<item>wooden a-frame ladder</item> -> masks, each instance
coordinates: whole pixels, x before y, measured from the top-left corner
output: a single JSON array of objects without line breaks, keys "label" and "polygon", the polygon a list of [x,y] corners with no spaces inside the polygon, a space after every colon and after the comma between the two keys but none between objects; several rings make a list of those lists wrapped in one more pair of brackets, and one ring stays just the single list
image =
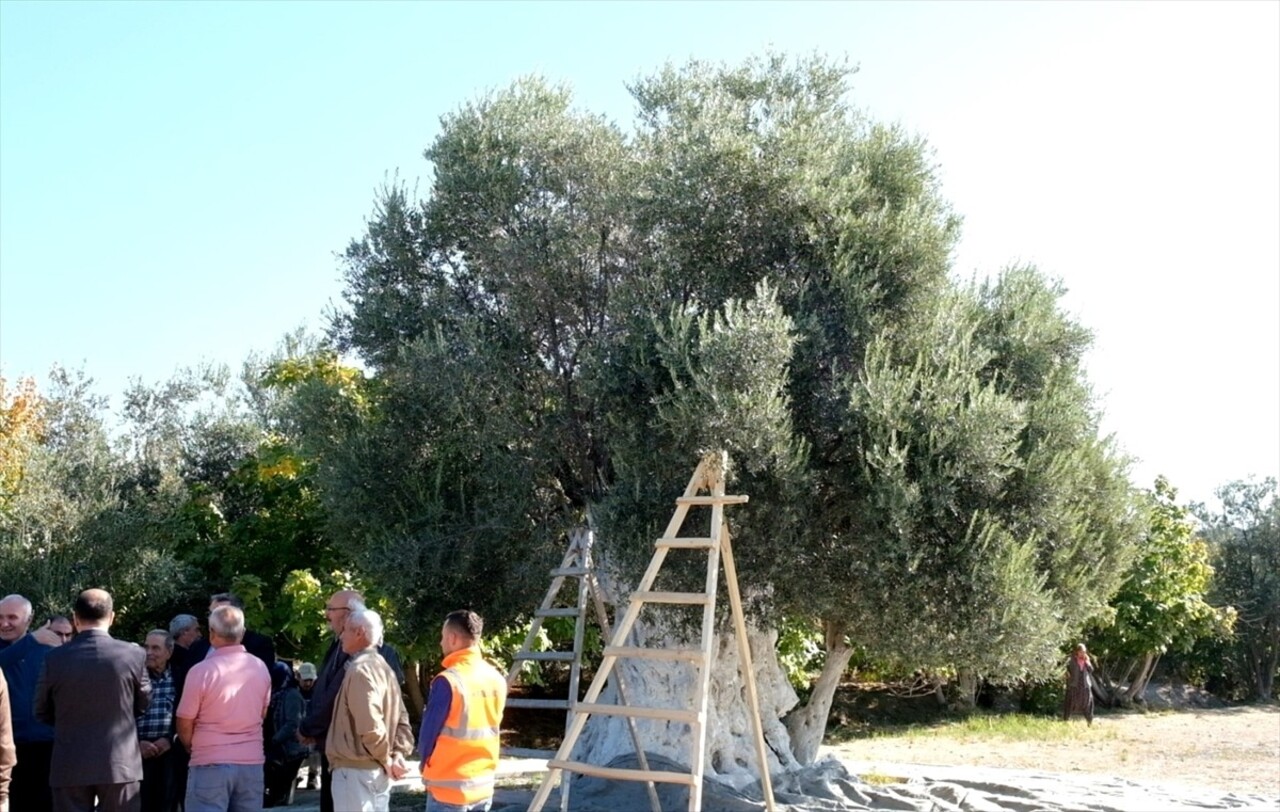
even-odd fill
[{"label": "wooden a-frame ladder", "polygon": [[[611,637],[610,626],[601,588],[596,580],[591,555],[593,536],[590,530],[583,528],[571,533],[569,547],[560,565],[551,571],[551,584],[540,606],[535,610],[530,629],[520,649],[514,657],[506,678],[509,690],[519,682],[522,661],[570,661],[570,682],[566,699],[529,699],[509,696],[506,703],[507,708],[560,709],[566,710],[566,732],[572,721],[579,688],[582,649],[585,632],[585,606],[590,596],[603,639],[607,640]],[[551,617],[575,617],[573,647],[570,652],[546,652],[534,650],[533,645],[545,619]],[[557,605],[567,577],[579,579],[574,606]],[[634,720],[628,718],[628,728],[642,767],[648,769]],[[543,751],[532,751],[505,747],[502,755],[544,757]],[[652,812],[660,812],[660,802],[653,782],[648,782],[648,791]],[[620,697],[626,702],[626,690],[622,675],[618,673],[616,683]],[[568,810],[567,786],[561,797],[561,810]]]},{"label": "wooden a-frame ladder", "polygon": [[[571,534],[569,546],[559,566],[551,570],[552,582],[540,606],[535,610],[530,629],[520,649],[514,657],[506,677],[508,688],[516,686],[522,669],[521,664],[526,661],[550,661],[570,663],[570,679],[568,697],[564,699],[529,699],[510,697],[505,707],[541,709],[562,709],[571,713],[571,701],[577,697],[581,666],[581,653],[585,629],[584,620],[586,603],[590,588],[590,536],[587,532],[575,532]],[[533,647],[546,618],[571,617],[575,619],[572,651],[538,651]],[[571,606],[556,606],[559,597],[567,578],[578,578],[577,601]]]},{"label": "wooden a-frame ladder", "polygon": [[[708,697],[715,627],[715,605],[721,560],[731,605],[740,666],[746,689],[766,809],[773,812],[774,803],[757,694],[743,611],[724,507],[747,502],[746,495],[726,495],[724,478],[727,456],[721,452],[705,455],[689,481],[663,536],[655,542],[655,552],[645,573],[630,599],[629,605],[603,651],[603,660],[582,702],[576,702],[576,693],[569,694],[572,705],[565,739],[553,759],[529,808],[530,812],[541,812],[559,774],[574,773],[614,780],[644,781],[650,784],[650,800],[656,812],[658,804],[653,782],[682,784],[689,787],[688,812],[701,812]],[[692,662],[700,670],[692,709],[632,706],[627,703],[619,670],[619,705],[599,704],[598,699],[619,658]],[[626,645],[628,637],[645,603],[703,606],[700,647],[654,648]],[[570,760],[574,747],[591,714],[626,716],[635,746],[640,769],[613,768]],[[690,725],[690,773],[649,770],[633,724],[635,718],[682,722]],[[666,556],[670,550],[706,551],[708,558],[704,591],[683,593],[651,591]],[[692,506],[711,507],[709,535],[701,538],[677,537]],[[568,808],[568,781],[561,781],[561,807]]]}]

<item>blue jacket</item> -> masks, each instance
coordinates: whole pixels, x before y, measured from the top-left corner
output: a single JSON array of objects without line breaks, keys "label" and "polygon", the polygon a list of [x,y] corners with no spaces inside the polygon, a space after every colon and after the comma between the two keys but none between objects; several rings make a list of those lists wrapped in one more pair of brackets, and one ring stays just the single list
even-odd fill
[{"label": "blue jacket", "polygon": [[9,685],[10,701],[14,739],[15,743],[52,742],[54,738],[54,728],[37,720],[34,714],[34,701],[37,686],[46,655],[54,648],[40,643],[29,633],[0,651],[0,666]]}]

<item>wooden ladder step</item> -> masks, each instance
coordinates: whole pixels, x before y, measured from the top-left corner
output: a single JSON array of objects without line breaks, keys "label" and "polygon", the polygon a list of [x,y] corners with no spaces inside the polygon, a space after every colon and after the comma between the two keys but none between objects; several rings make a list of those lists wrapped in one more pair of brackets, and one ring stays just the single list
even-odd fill
[{"label": "wooden ladder step", "polygon": [[557,608],[535,609],[534,616],[539,618],[562,617],[578,617],[579,613],[576,607],[555,607]]},{"label": "wooden ladder step", "polygon": [[675,500],[677,504],[686,505],[708,505],[741,504],[747,503],[750,498],[746,495],[724,495],[722,496],[699,496],[679,497]]},{"label": "wooden ladder step", "polygon": [[706,605],[710,599],[708,593],[667,592],[657,591],[638,591],[632,593],[630,600],[634,602],[640,601],[652,603],[657,603],[691,605]]},{"label": "wooden ladder step", "polygon": [[550,570],[550,575],[554,577],[573,577],[586,575],[589,571],[586,567],[562,567]]},{"label": "wooden ladder step", "polygon": [[568,699],[532,699],[517,697],[509,697],[505,703],[505,707],[510,708],[542,709],[559,710],[567,710],[571,707]]},{"label": "wooden ladder step", "polygon": [[571,651],[564,652],[560,651],[543,651],[537,652],[521,651],[512,659],[519,660],[545,661],[568,662],[575,660],[575,653]]},{"label": "wooden ladder step", "polygon": [[656,548],[681,549],[711,549],[718,546],[719,542],[710,538],[660,538],[655,543]]},{"label": "wooden ladder step", "polygon": [[607,657],[661,660],[667,661],[686,660],[696,662],[702,662],[706,659],[701,648],[659,648],[616,646],[604,646],[603,655]]},{"label": "wooden ladder step", "polygon": [[696,711],[683,709],[591,703],[577,703],[574,712],[616,716],[621,716],[682,722],[692,724],[702,721],[702,715]]},{"label": "wooden ladder step", "polygon": [[614,780],[622,780],[681,784],[691,787],[694,782],[692,774],[663,771],[617,768],[613,768],[572,761],[565,761],[553,759],[547,762],[548,769],[557,769],[578,774]]}]

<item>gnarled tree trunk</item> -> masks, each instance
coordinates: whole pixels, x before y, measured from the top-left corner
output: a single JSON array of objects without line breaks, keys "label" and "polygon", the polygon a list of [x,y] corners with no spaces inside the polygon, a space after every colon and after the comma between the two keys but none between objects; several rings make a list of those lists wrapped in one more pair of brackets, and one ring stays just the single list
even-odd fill
[{"label": "gnarled tree trunk", "polygon": [[1154,672],[1159,660],[1159,655],[1153,652],[1148,652],[1142,659],[1134,677],[1130,682],[1123,696],[1123,704],[1128,706],[1141,701],[1146,688]]},{"label": "gnarled tree trunk", "polygon": [[1255,641],[1248,646],[1249,660],[1254,679],[1255,699],[1262,701],[1270,700],[1274,689],[1274,679],[1280,659],[1280,626],[1269,630],[1267,635],[1258,637],[1265,639],[1266,644]]},{"label": "gnarled tree trunk", "polygon": [[976,706],[976,700],[979,681],[977,672],[967,667],[961,667],[957,669],[956,684],[956,706],[962,711],[972,711]]},{"label": "gnarled tree trunk", "polygon": [[422,670],[420,661],[411,659],[404,662],[403,667],[405,678],[405,687],[404,698],[410,717],[411,723],[416,726],[420,723],[425,703],[425,698],[422,683]]},{"label": "gnarled tree trunk", "polygon": [[[704,765],[706,776],[741,788],[759,779],[760,771],[745,684],[740,671],[737,641],[731,629],[718,631],[712,650]],[[777,631],[747,627],[770,773],[798,767],[782,716],[799,702],[776,657]],[[599,701],[608,704],[619,703],[616,674],[621,672],[629,705],[689,709],[696,694],[697,668],[688,663],[651,660],[620,659]],[[575,747],[573,759],[603,765],[635,750],[624,716],[591,716]],[[645,719],[634,719],[643,749],[688,766],[692,756],[690,727],[684,723]],[[651,647],[691,645],[674,630],[640,620],[634,626],[629,644]]]},{"label": "gnarled tree trunk", "polygon": [[835,692],[852,656],[853,650],[846,642],[843,625],[824,621],[824,631],[826,646],[826,657],[823,669],[813,688],[807,703],[790,713],[784,722],[790,735],[792,749],[795,759],[801,764],[811,764],[816,761],[819,748],[823,739]]}]

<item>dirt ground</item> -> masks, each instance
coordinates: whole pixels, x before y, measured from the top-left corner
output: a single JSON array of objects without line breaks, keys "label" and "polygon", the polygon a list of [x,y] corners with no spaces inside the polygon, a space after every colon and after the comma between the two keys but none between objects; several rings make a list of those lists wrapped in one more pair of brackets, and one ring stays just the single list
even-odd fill
[{"label": "dirt ground", "polygon": [[1184,786],[1280,798],[1280,707],[1272,705],[1183,710],[1154,713],[1117,713],[1098,716],[1089,729],[1079,720],[1073,720],[1074,736],[1058,741],[1011,741],[989,738],[926,735],[859,738],[823,749],[881,776],[893,776],[897,764],[989,767],[1109,775],[1140,782]]}]

